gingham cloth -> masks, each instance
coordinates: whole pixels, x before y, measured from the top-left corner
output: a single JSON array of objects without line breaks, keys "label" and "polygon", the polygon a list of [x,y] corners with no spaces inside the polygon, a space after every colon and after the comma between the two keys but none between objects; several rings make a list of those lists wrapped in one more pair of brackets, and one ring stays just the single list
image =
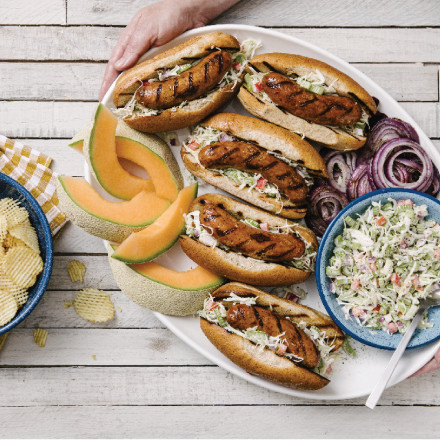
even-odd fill
[{"label": "gingham cloth", "polygon": [[4,136],[0,135],[0,171],[8,175],[26,188],[38,202],[46,216],[51,229],[52,235],[55,236],[67,221],[65,214],[58,208],[59,202],[56,192],[56,174],[49,168],[52,161],[52,158],[17,141],[10,140]]}]

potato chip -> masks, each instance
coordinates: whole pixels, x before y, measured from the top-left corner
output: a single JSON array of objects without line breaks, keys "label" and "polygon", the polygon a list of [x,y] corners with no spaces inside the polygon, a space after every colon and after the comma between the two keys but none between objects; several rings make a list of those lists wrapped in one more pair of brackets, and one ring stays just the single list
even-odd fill
[{"label": "potato chip", "polygon": [[2,214],[0,214],[0,242],[3,242],[6,237],[8,230],[8,225],[6,216]]},{"label": "potato chip", "polygon": [[40,347],[45,347],[48,334],[48,331],[40,328],[36,329],[35,329],[33,333],[33,337],[36,344]]},{"label": "potato chip", "polygon": [[4,247],[7,249],[9,249],[15,247],[24,247],[27,245],[21,240],[13,236],[8,232],[3,242]]},{"label": "potato chip", "polygon": [[8,291],[0,290],[0,326],[4,325],[11,321],[15,316],[17,312],[18,308],[17,303],[14,297]]},{"label": "potato chip", "polygon": [[15,285],[8,275],[5,273],[2,265],[0,265],[0,290],[8,290],[8,291],[14,287],[16,287]]},{"label": "potato chip", "polygon": [[68,273],[70,278],[72,282],[78,282],[78,281],[82,282],[86,269],[85,265],[81,262],[79,261],[73,260],[68,263],[67,268]]},{"label": "potato chip", "polygon": [[29,297],[29,294],[26,288],[24,288],[15,286],[8,290],[9,291],[15,299],[19,308],[21,308],[27,301]]},{"label": "potato chip", "polygon": [[74,308],[77,314],[84,319],[95,323],[108,321],[113,319],[115,312],[113,303],[110,299],[110,295],[98,289],[88,288],[90,289],[85,289],[77,293],[73,302]]},{"label": "potato chip", "polygon": [[23,224],[19,224],[9,229],[9,234],[13,237],[22,241],[26,245],[37,253],[40,253],[37,234],[35,230],[31,225]]},{"label": "potato chip", "polygon": [[0,349],[1,351],[3,347],[5,342],[8,335],[8,333],[4,333],[0,335]]},{"label": "potato chip", "polygon": [[10,198],[5,198],[0,200],[0,213],[6,217],[8,226],[10,228],[27,220],[28,218],[28,213],[26,209],[20,206],[19,202]]},{"label": "potato chip", "polygon": [[31,249],[26,247],[14,247],[9,250],[3,260],[2,266],[4,271],[17,287],[30,288],[36,281],[36,277],[43,269],[43,262],[39,254],[38,254]]}]

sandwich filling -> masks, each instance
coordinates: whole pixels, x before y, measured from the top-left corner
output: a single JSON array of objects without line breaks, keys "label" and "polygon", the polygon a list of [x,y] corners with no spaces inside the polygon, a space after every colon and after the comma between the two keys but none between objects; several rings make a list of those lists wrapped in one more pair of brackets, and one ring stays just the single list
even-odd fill
[{"label": "sandwich filling", "polygon": [[[305,75],[299,76],[292,72],[287,72],[286,76],[300,86],[308,91],[317,95],[338,96],[334,86],[337,80],[327,85],[324,76],[317,68],[315,71],[311,71]],[[248,65],[248,72],[244,78],[244,85],[246,89],[260,100],[265,103],[278,106],[263,89],[263,79],[269,72],[261,72]],[[351,125],[336,127],[342,129],[349,134],[355,137],[364,137],[366,134],[366,129],[368,125],[369,114],[362,108],[361,116],[358,121]]]},{"label": "sandwich filling", "polygon": [[[215,165],[209,169],[213,169],[219,174],[228,178],[241,190],[246,188],[249,191],[255,190],[260,193],[276,199],[281,202],[286,199],[286,195],[277,184],[268,180],[257,169],[254,173],[248,170],[242,170],[232,167],[226,167],[224,166],[216,168]],[[200,154],[204,147],[221,142],[233,142],[242,143],[243,141],[252,146],[250,142],[243,139],[240,139],[225,132],[211,127],[197,126],[193,129],[191,136],[187,139],[183,145],[184,150],[191,155],[199,166],[206,168],[200,159]],[[278,153],[273,152],[269,150],[264,150],[270,155],[286,164],[295,170],[304,181],[308,188],[313,185],[313,179],[306,167],[299,164],[293,160],[289,159]]]},{"label": "sandwich filling", "polygon": [[[293,229],[287,222],[285,226],[272,226],[265,222],[261,222],[251,218],[234,218],[234,220],[250,228],[251,234],[243,234],[243,239],[235,246],[231,233],[241,229],[235,225],[233,229],[226,226],[226,231],[217,232],[215,226],[206,224],[204,217],[209,219],[215,216],[210,215],[203,217],[198,209],[184,215],[186,231],[186,235],[197,240],[206,246],[219,248],[226,251],[233,251],[255,261],[272,261],[285,266],[307,271],[314,271],[316,256],[316,250],[313,245]],[[280,235],[271,241],[265,232]],[[222,239],[229,235],[229,240]],[[251,232],[255,229],[255,235]],[[238,247],[239,243],[243,247]]]},{"label": "sandwich filling", "polygon": [[[138,90],[143,86],[159,81],[163,81],[169,78],[176,77],[194,67],[204,59],[200,58],[190,63],[186,63],[177,65],[171,69],[165,68],[156,71],[157,76],[144,81],[139,79],[139,87],[135,92],[129,102],[123,107],[116,110],[115,113],[123,118],[128,117],[151,116],[158,115],[166,109],[150,108],[137,101]],[[260,42],[252,39],[247,39],[241,45],[239,51],[230,54],[232,61],[232,66],[225,74],[217,86],[208,91],[207,95],[194,99],[204,99],[210,94],[232,84],[236,85],[242,81],[244,71],[249,59],[253,57],[255,52],[260,46]],[[177,111],[177,109],[187,106],[191,101],[184,101],[177,105],[169,108],[173,111]],[[219,49],[213,48],[214,51]]]},{"label": "sandwich filling", "polygon": [[[285,357],[293,362],[297,364],[304,364],[304,357],[295,352],[289,352],[289,338],[287,326],[282,328],[286,329],[278,334],[270,334],[266,331],[262,330],[261,326],[255,325],[247,328],[235,325],[231,320],[229,309],[241,305],[254,308],[257,307],[257,297],[253,296],[240,296],[231,291],[229,297],[223,298],[221,302],[216,300],[211,296],[204,301],[204,306],[202,310],[198,312],[199,316],[212,324],[216,324],[223,328],[228,332],[243,337],[262,349],[266,348],[272,351],[277,355]],[[319,374],[330,373],[332,365],[338,355],[332,351],[335,347],[331,340],[326,337],[325,331],[321,331],[318,327],[314,326],[307,327],[306,322],[300,322],[298,325],[290,321],[289,316],[282,317],[287,320],[294,326],[296,326],[299,332],[303,331],[313,343],[318,353],[319,357],[318,361],[315,366],[309,368],[313,371]],[[228,308],[223,304],[228,302]]]}]

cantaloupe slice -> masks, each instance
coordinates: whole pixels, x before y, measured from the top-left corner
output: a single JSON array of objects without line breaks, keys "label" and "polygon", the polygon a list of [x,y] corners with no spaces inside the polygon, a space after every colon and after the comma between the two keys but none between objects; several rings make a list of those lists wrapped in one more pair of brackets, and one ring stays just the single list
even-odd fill
[{"label": "cantaloupe slice", "polygon": [[154,186],[151,180],[138,177],[131,174],[123,168],[118,159],[116,153],[116,145],[115,138],[118,119],[105,105],[99,103],[94,116],[94,121],[92,129],[85,137],[83,147],[84,155],[92,173],[101,186],[108,193],[117,198],[125,200],[129,200],[142,191],[154,191]]},{"label": "cantaloupe slice", "polygon": [[130,265],[112,258],[113,248],[108,245],[109,260],[114,278],[122,292],[133,301],[142,307],[168,315],[183,316],[193,314],[202,309],[204,300],[217,288],[224,283],[225,279],[199,266],[187,271],[181,272],[166,268],[154,262],[150,262],[134,265]]},{"label": "cantaloupe slice", "polygon": [[127,263],[143,263],[153,260],[173,246],[182,232],[185,226],[184,214],[187,213],[190,205],[197,195],[197,183],[196,183],[181,190],[177,198],[165,212],[151,225],[147,228],[131,235],[122,243],[114,253],[112,257]]},{"label": "cantaloupe slice", "polygon": [[152,223],[168,208],[170,202],[157,196],[154,192],[143,191],[135,196],[132,200],[124,202],[112,202],[101,197],[98,193],[88,182],[81,178],[67,177],[58,177],[57,187],[61,208],[70,220],[90,234],[112,241],[120,243],[132,233],[140,230]]},{"label": "cantaloupe slice", "polygon": [[[119,120],[116,129],[116,138],[115,142],[116,154],[119,157],[128,160],[145,169],[158,196],[171,201],[175,200],[179,191],[183,186],[183,178],[181,174],[180,169],[174,156],[165,142],[157,136],[149,134],[140,133],[129,127],[124,121]],[[83,151],[84,140],[90,132],[92,125],[90,124],[82,130],[70,141],[69,146],[73,148],[79,152]],[[135,177],[129,173],[130,176]]]}]

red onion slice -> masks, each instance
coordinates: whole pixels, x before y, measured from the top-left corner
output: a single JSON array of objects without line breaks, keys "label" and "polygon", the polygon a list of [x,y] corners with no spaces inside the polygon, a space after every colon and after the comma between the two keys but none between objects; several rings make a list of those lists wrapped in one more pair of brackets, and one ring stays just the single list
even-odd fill
[{"label": "red onion slice", "polygon": [[[377,188],[389,188],[398,187],[417,190],[423,192],[427,190],[432,183],[434,168],[431,160],[427,154],[416,142],[409,139],[392,139],[381,146],[374,156],[370,168],[370,173]],[[423,168],[417,180],[404,183],[400,182],[395,176],[393,170],[394,163],[402,154],[415,155]]]}]

